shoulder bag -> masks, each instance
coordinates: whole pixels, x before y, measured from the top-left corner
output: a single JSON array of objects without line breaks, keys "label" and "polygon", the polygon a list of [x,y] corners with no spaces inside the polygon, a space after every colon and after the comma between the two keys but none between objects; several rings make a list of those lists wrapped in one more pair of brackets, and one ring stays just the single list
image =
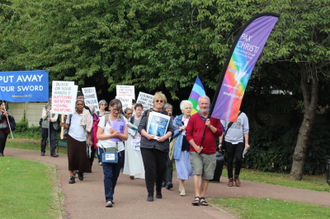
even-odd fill
[{"label": "shoulder bag", "polygon": [[[223,134],[223,136],[221,144],[222,146],[221,147],[221,151],[226,151],[225,144],[225,137],[230,127],[232,126],[233,122],[230,122],[228,125],[226,132]],[[242,113],[242,112],[243,111],[239,112],[238,116]]]}]

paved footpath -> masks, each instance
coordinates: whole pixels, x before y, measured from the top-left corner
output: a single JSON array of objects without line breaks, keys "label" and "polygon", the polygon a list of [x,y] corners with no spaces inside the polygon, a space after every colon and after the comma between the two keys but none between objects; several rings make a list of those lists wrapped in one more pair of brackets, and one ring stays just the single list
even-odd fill
[{"label": "paved footpath", "polygon": [[[60,154],[58,158],[54,158],[50,157],[48,151],[44,157],[40,156],[40,152],[28,150],[9,148],[5,148],[5,156],[9,156],[42,162],[54,165],[58,168],[57,174],[59,175],[59,192],[65,196],[63,204],[64,209],[62,213],[63,218],[77,219],[84,218],[141,218],[145,219],[154,218],[164,219],[173,218],[195,218],[212,219],[216,218],[231,219],[235,217],[216,207],[192,206],[191,203],[194,197],[193,185],[192,178],[185,183],[186,193],[185,197],[179,196],[176,173],[173,174],[173,179],[174,187],[170,190],[162,189],[163,199],[157,199],[156,197],[154,202],[146,202],[147,193],[143,179],[130,180],[128,176],[121,173],[115,190],[114,199],[115,204],[113,208],[106,208],[105,205],[102,167],[94,163],[91,173],[85,174],[85,178],[82,182],[76,178],[76,184],[69,184],[69,175],[66,154]],[[243,186],[230,188],[226,186],[228,180],[222,177],[220,183],[210,183],[206,197],[241,197],[245,196],[250,197],[281,199],[291,201],[297,201],[316,204],[330,207],[330,194],[326,193],[267,184],[241,180]]]}]

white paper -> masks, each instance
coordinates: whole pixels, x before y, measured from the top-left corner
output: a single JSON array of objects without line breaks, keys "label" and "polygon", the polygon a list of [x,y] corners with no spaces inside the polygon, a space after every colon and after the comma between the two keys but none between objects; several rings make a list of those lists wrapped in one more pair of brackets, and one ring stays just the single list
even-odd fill
[{"label": "white paper", "polygon": [[82,88],[82,91],[84,95],[84,102],[86,106],[93,105],[95,107],[95,111],[99,111],[99,107],[98,100],[95,87],[85,87],[87,88]]},{"label": "white paper", "polygon": [[242,156],[244,159],[246,152],[247,154],[247,148],[245,146]]}]

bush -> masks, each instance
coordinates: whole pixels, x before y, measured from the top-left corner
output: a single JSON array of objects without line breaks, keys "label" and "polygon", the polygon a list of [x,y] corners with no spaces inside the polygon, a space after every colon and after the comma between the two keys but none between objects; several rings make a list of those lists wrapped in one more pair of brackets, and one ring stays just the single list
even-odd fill
[{"label": "bush", "polygon": [[[292,158],[296,144],[299,128],[299,127],[269,126],[250,133],[250,138],[249,142],[251,147],[245,158],[243,161],[243,165],[247,168],[257,169],[262,171],[281,172],[290,172],[292,164]],[[330,137],[328,134],[330,130],[329,125],[321,125],[317,124],[314,127],[309,138],[308,146],[305,160],[304,171],[305,174],[321,174],[325,172],[325,155],[330,154],[330,145],[327,144],[330,142]]]}]

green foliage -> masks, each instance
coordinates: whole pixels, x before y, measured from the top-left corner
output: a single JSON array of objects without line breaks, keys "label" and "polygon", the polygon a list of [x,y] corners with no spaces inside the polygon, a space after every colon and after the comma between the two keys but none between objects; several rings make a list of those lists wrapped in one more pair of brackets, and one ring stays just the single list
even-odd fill
[{"label": "green foliage", "polygon": [[29,129],[28,124],[28,120],[27,120],[25,111],[24,109],[24,113],[22,119],[18,122],[16,123],[16,127],[15,132],[21,132],[21,133],[25,132]]},{"label": "green foliage", "polygon": [[[250,143],[251,147],[245,158],[243,160],[247,168],[256,169],[263,171],[278,172],[290,172],[292,164],[292,157],[296,144],[299,127],[268,126],[250,133]],[[330,126],[326,125],[318,125],[313,128],[308,145],[304,169],[304,174],[324,174],[326,166],[325,161],[325,155],[330,155],[330,145],[327,143],[330,141],[330,137],[328,134],[330,130]]]}]

